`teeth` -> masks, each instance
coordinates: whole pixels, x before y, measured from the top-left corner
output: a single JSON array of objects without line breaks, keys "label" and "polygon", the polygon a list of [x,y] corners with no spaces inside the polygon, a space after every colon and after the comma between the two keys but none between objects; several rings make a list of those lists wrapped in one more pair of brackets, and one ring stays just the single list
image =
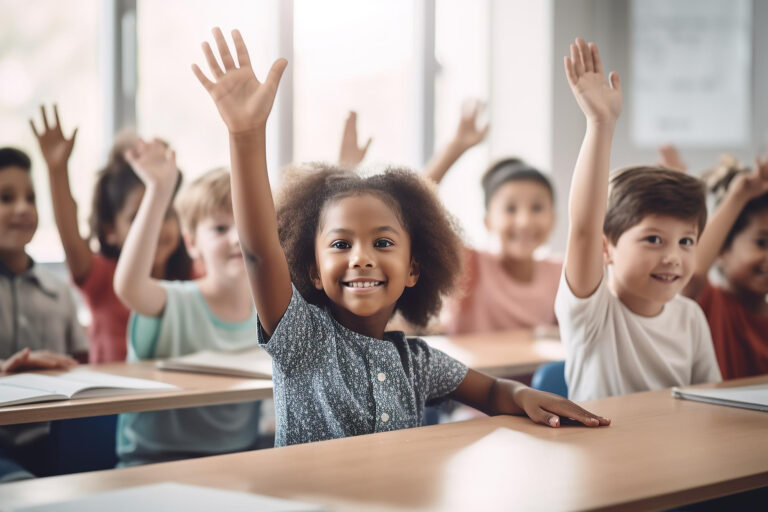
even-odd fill
[{"label": "teeth", "polygon": [[353,288],[367,288],[374,287],[380,285],[380,283],[379,282],[367,281],[359,281],[357,282],[352,282],[346,283],[346,286]]}]

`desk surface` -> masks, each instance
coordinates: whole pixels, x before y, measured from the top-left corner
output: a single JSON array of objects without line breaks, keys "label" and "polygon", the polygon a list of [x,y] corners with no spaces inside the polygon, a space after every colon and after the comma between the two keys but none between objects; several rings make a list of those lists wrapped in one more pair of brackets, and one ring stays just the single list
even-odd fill
[{"label": "desk surface", "polygon": [[[83,366],[91,370],[123,376],[153,380],[177,386],[182,389],[166,392],[139,393],[96,398],[88,398],[21,405],[0,408],[0,425],[45,421],[130,412],[160,410],[176,408],[203,406],[259,400],[272,397],[272,380],[259,380],[193,373],[158,370],[152,361],[136,363],[113,363]],[[61,371],[44,371],[39,373],[55,375]]]},{"label": "desk surface", "polygon": [[[586,403],[592,411],[613,418],[612,426],[598,429],[570,426],[553,429],[531,423],[526,418],[503,416],[289,447],[0,485],[0,502],[7,507],[55,502],[102,491],[168,481],[271,495],[322,504],[333,510],[559,510],[613,508],[628,510],[667,508],[768,485],[768,413],[673,399],[668,390],[605,399]],[[768,383],[768,376],[737,382],[741,384]]]}]

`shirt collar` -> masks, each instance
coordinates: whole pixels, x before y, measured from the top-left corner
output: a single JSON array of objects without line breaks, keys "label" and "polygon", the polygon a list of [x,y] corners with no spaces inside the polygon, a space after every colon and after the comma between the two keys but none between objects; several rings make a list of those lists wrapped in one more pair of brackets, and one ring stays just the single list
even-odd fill
[{"label": "shirt collar", "polygon": [[53,298],[58,297],[58,290],[55,282],[52,282],[52,277],[46,272],[41,269],[30,256],[30,265],[25,271],[20,274],[16,274],[7,266],[0,261],[0,275],[11,279],[18,278],[26,281],[38,287],[44,293]]}]

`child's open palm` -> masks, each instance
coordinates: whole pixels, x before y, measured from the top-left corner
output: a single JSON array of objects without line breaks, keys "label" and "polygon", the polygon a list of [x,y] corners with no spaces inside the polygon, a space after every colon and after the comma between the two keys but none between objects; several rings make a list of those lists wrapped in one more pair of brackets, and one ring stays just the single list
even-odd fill
[{"label": "child's open palm", "polygon": [[243,132],[264,126],[272,108],[280,79],[287,65],[286,59],[278,59],[272,66],[266,79],[263,83],[257,79],[252,69],[247,49],[240,33],[236,29],[232,33],[239,66],[238,68],[221,31],[218,27],[213,29],[213,33],[224,69],[220,67],[209,44],[205,42],[202,47],[214,81],[209,80],[197,65],[193,64],[192,70],[213,99],[221,116],[231,133]]},{"label": "child's open palm", "polygon": [[41,105],[41,110],[43,125],[43,130],[39,133],[33,120],[29,120],[30,126],[38,141],[42,153],[50,172],[66,170],[66,165],[73,149],[77,132],[77,127],[69,138],[64,137],[61,127],[57,106],[54,104],[53,108],[55,124],[49,125],[45,107]]},{"label": "child's open palm", "polygon": [[478,100],[466,102],[463,106],[460,120],[455,137],[455,141],[461,145],[462,149],[466,150],[482,142],[488,134],[490,127],[489,122],[482,126],[478,125],[479,118],[484,108],[484,104]]},{"label": "child's open palm", "polygon": [[575,44],[570,45],[571,56],[564,59],[566,75],[572,91],[581,109],[589,120],[596,122],[615,122],[622,110],[622,96],[619,75],[612,71],[609,77],[610,84],[606,81],[601,60],[597,47],[594,43],[587,44],[583,39],[578,38]]},{"label": "child's open palm", "polygon": [[147,142],[139,138],[133,147],[125,152],[124,156],[134,171],[146,186],[156,186],[168,188],[174,188],[178,179],[178,172],[175,153],[164,143],[158,139]]},{"label": "child's open palm", "polygon": [[356,166],[362,162],[372,141],[372,138],[368,138],[364,146],[360,147],[358,143],[357,118],[357,112],[350,111],[345,123],[340,150],[339,161],[340,165],[352,167]]}]

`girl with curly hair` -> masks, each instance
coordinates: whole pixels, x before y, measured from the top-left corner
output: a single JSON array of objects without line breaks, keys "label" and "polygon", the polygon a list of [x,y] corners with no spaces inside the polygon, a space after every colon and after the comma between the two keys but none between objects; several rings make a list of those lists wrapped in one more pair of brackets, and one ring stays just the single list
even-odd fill
[{"label": "girl with curly hair", "polygon": [[272,355],[277,446],[421,426],[425,402],[450,397],[490,414],[526,414],[534,421],[556,427],[561,415],[595,428],[610,422],[560,397],[531,389],[517,382],[494,378],[472,370],[417,338],[406,338],[402,332],[384,332],[387,322],[396,310],[413,323],[422,323],[440,307],[440,295],[451,288],[459,269],[460,242],[448,217],[428,187],[417,176],[401,169],[366,178],[328,167],[295,177],[285,188],[276,214],[270,189],[266,163],[266,123],[287,61],[277,60],[263,83],[255,78],[241,33],[233,31],[237,65],[219,28],[213,30],[223,70],[207,42],[202,47],[213,77],[211,82],[195,64],[193,72],[212,97],[229,131],[234,214],[259,320],[258,342]]}]

